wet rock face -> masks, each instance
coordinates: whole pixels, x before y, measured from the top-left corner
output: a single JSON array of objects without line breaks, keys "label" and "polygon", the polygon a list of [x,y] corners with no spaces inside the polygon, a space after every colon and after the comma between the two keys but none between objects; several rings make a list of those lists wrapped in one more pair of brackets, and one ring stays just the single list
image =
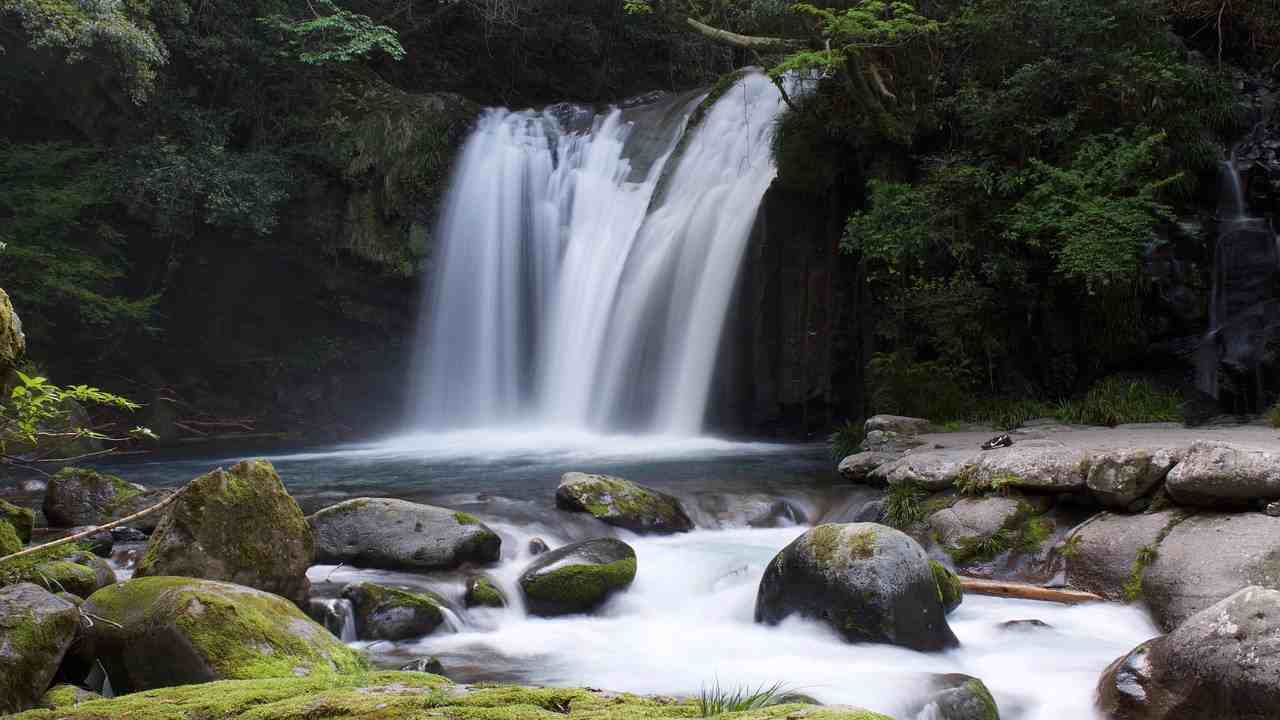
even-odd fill
[{"label": "wet rock face", "polygon": [[534,615],[555,616],[590,612],[600,607],[615,594],[628,588],[634,580],[637,568],[635,551],[624,542],[611,538],[598,538],[571,544],[543,554],[527,567],[520,576],[519,583],[529,612]]},{"label": "wet rock face", "polygon": [[1275,717],[1280,700],[1280,592],[1250,586],[1192,616],[1170,634],[1147,642],[1112,664],[1103,674],[1098,686],[1099,707],[1110,720],[1261,720]]},{"label": "wet rock face", "polygon": [[392,569],[453,569],[465,564],[488,564],[498,560],[501,542],[497,534],[473,516],[439,507],[386,498],[356,498],[324,509],[307,518],[316,537],[316,561],[322,563],[343,563],[357,567]]},{"label": "wet rock face", "polygon": [[45,692],[76,635],[79,619],[76,606],[32,584],[18,584],[0,589],[0,714],[15,713],[35,706]]},{"label": "wet rock face", "polygon": [[289,495],[271,464],[265,460],[243,461],[227,470],[218,469],[192,480],[173,504],[165,510],[136,569],[134,577],[179,576],[231,582],[277,594],[304,607],[310,586],[305,574],[314,557],[313,533],[295,500]]},{"label": "wet rock face", "polygon": [[563,475],[556,493],[557,508],[574,512],[585,512],[608,524],[641,533],[666,534],[693,530],[694,524],[678,499],[672,496],[617,477],[571,472]]},{"label": "wet rock face", "polygon": [[385,640],[396,641],[417,638],[430,634],[443,623],[442,603],[438,597],[425,593],[411,592],[370,582],[358,582],[347,586],[343,591],[343,597],[351,601],[354,609],[357,637],[362,640]]},{"label": "wet rock face", "polygon": [[812,529],[782,550],[770,563],[760,583],[755,610],[756,621],[774,625],[793,614],[825,622],[850,642],[888,643],[923,651],[942,650],[959,644],[945,619],[943,598],[924,550],[910,537],[889,527],[870,523],[826,524]]}]

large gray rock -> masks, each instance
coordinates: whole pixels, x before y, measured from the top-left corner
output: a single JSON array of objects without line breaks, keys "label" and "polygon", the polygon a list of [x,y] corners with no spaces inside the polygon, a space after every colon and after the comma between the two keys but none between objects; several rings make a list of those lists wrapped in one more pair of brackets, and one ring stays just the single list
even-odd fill
[{"label": "large gray rock", "polygon": [[916,435],[928,432],[931,424],[928,419],[881,414],[868,418],[864,424],[864,433],[880,431],[894,432],[902,435]]},{"label": "large gray rock", "polygon": [[755,611],[756,622],[775,624],[793,614],[825,622],[851,642],[889,643],[923,651],[936,651],[953,647],[959,643],[946,622],[941,594],[925,552],[914,539],[890,527],[869,523],[829,524],[815,527],[782,550],[769,564],[759,586]]},{"label": "large gray rock", "polygon": [[17,584],[0,589],[0,714],[16,713],[35,706],[49,686],[75,636],[80,619],[76,606],[32,584]]},{"label": "large gray rock", "polygon": [[843,478],[851,482],[863,482],[869,479],[873,471],[880,466],[893,462],[899,458],[898,454],[885,452],[859,452],[842,459],[838,466],[838,471]]},{"label": "large gray rock", "polygon": [[957,673],[933,675],[928,681],[922,698],[910,706],[902,716],[912,718],[927,718],[931,720],[999,720],[999,713],[997,705],[984,683],[976,677]]},{"label": "large gray rock", "polygon": [[1106,506],[1124,510],[1154,489],[1178,462],[1185,451],[1180,449],[1165,449],[1130,448],[1096,453],[1091,458],[1086,484],[1093,496]]},{"label": "large gray rock", "polygon": [[1252,585],[1280,589],[1280,519],[1259,513],[1195,515],[1173,526],[1159,544],[1154,560],[1146,567],[1141,584],[1141,595],[1159,624],[1166,629],[1173,628],[1188,618],[1243,588]]},{"label": "large gray rock", "polygon": [[635,551],[624,542],[611,538],[597,538],[568,545],[541,555],[522,572],[519,583],[528,611],[533,615],[552,616],[592,612],[615,594],[628,588],[633,581],[637,570]]},{"label": "large gray rock", "polygon": [[1140,552],[1144,548],[1156,549],[1165,532],[1186,517],[1187,513],[1174,509],[1159,512],[1135,515],[1119,515],[1107,512],[1097,515],[1075,531],[1066,541],[1059,552],[1065,557],[1066,579],[1071,587],[1093,593],[1114,601],[1126,601],[1124,587],[1129,581]]},{"label": "large gray rock", "polygon": [[621,478],[611,476],[570,472],[563,475],[556,492],[556,506],[563,510],[587,513],[606,523],[640,533],[666,534],[692,530],[694,525],[679,500],[672,496]]},{"label": "large gray rock", "polygon": [[417,638],[430,634],[443,623],[442,600],[430,593],[413,592],[369,582],[356,582],[344,588],[342,596],[352,602],[356,623],[356,633],[360,640],[385,640],[396,641]]},{"label": "large gray rock", "polygon": [[942,450],[929,450],[911,453],[893,462],[879,466],[868,475],[872,481],[885,484],[912,484],[934,491],[951,487],[959,477],[974,472],[981,458],[980,451],[968,449],[946,449]]},{"label": "large gray rock", "polygon": [[497,534],[473,516],[438,507],[385,498],[357,498],[323,509],[308,518],[316,538],[316,561],[323,563],[342,563],[358,567],[393,569],[451,569],[466,564],[488,564],[498,560],[501,542]]},{"label": "large gray rock", "polygon": [[177,576],[226,581],[274,593],[304,606],[311,586],[305,574],[314,557],[314,538],[305,516],[284,487],[272,464],[265,460],[244,461],[226,470],[219,468],[191,481],[164,514],[152,535],[144,555],[135,570],[134,577]]},{"label": "large gray rock", "polygon": [[1166,486],[1171,497],[1181,504],[1211,507],[1243,507],[1255,502],[1280,499],[1280,454],[1245,450],[1220,442],[1200,442],[1193,445],[1182,460],[1168,474]]},{"label": "large gray rock", "polygon": [[1191,617],[1170,634],[1147,642],[1112,664],[1103,674],[1098,687],[1099,707],[1112,720],[1272,720],[1280,709],[1280,591],[1248,586]]},{"label": "large gray rock", "polygon": [[979,498],[962,498],[951,506],[934,513],[928,519],[930,527],[945,550],[953,553],[967,551],[980,541],[989,539],[1002,531],[1015,526],[1030,510],[1028,506],[1013,498],[1002,496],[988,496]]},{"label": "large gray rock", "polygon": [[1010,447],[984,452],[976,474],[979,480],[1007,487],[1049,492],[1069,492],[1084,489],[1090,464],[1090,454],[1085,450],[1066,446],[1058,442],[1046,440],[1031,440],[1018,443]]},{"label": "large gray rock", "polygon": [[365,667],[361,658],[327,630],[307,617],[292,603],[276,595],[228,583],[177,577],[146,577],[115,584],[93,594],[81,609],[95,621],[85,629],[73,652],[84,663],[101,662],[116,692],[135,692],[153,688],[234,679],[313,677],[352,673]]},{"label": "large gray rock", "polygon": [[866,434],[860,446],[862,451],[896,454],[901,454],[925,444],[924,440],[913,434],[905,434],[887,430],[872,430]]},{"label": "large gray rock", "polygon": [[[147,488],[141,485],[127,482],[117,477],[85,468],[69,467],[60,471],[49,480],[42,509],[50,525],[56,527],[96,526],[126,517],[163,501],[173,491]],[[162,517],[162,513],[153,513],[134,522],[135,527],[148,532],[154,529]]]}]

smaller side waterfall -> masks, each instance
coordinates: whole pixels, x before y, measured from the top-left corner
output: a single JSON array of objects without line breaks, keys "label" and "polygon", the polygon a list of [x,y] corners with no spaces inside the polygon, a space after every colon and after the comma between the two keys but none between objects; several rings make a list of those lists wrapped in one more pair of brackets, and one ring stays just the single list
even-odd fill
[{"label": "smaller side waterfall", "polygon": [[345,643],[355,642],[357,638],[354,611],[351,601],[338,598],[311,598],[309,606],[309,615]]},{"label": "smaller side waterfall", "polygon": [[1267,342],[1280,327],[1280,298],[1276,281],[1280,276],[1280,241],[1267,217],[1250,216],[1243,181],[1233,156],[1221,164],[1220,185],[1209,310],[1209,330],[1196,355],[1197,389],[1220,400],[1224,386],[1230,380],[1233,405],[1240,410],[1252,411],[1260,408],[1263,392],[1259,370]]}]

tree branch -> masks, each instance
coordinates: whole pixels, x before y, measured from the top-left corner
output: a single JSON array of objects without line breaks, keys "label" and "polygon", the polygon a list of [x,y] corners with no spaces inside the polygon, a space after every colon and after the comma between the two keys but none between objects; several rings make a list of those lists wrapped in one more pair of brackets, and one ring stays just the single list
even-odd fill
[{"label": "tree branch", "polygon": [[0,557],[0,562],[11,560],[74,541],[127,524],[135,520],[164,508],[174,502],[185,490],[184,486],[159,503],[131,515],[103,525],[89,528],[85,530],[54,541],[30,547],[7,556]]},{"label": "tree branch", "polygon": [[692,18],[686,18],[686,24],[692,29],[702,35],[716,42],[739,48],[766,52],[793,51],[809,47],[809,42],[801,39],[781,38],[742,35],[713,27],[700,22]]}]

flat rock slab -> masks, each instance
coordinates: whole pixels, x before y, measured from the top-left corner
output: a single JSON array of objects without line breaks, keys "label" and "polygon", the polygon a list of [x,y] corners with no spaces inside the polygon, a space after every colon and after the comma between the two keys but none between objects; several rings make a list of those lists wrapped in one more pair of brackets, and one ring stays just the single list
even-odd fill
[{"label": "flat rock slab", "polygon": [[1280,453],[1249,449],[1224,442],[1196,442],[1186,453],[1184,458],[1168,474],[1167,487],[1170,494],[1179,504],[1213,507],[1247,506],[1255,501],[1268,501],[1280,499]]}]

